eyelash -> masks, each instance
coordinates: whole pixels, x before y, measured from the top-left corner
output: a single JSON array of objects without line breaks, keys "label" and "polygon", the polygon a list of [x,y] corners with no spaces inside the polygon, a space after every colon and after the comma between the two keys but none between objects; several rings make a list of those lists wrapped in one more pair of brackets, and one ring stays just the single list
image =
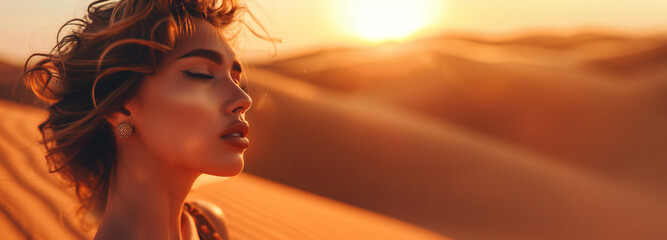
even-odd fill
[{"label": "eyelash", "polygon": [[[183,73],[188,76],[191,77],[198,79],[198,80],[203,82],[207,82],[215,77],[211,75],[200,73],[192,72],[185,70],[184,69]],[[248,91],[247,86],[243,85],[245,86],[240,86],[240,87],[244,92],[248,93]]]},{"label": "eyelash", "polygon": [[201,73],[191,72],[186,70],[181,72],[185,73],[184,74],[190,77],[197,78],[195,79],[199,79],[204,82],[205,82],[209,80],[214,78],[214,76],[206,74]]}]

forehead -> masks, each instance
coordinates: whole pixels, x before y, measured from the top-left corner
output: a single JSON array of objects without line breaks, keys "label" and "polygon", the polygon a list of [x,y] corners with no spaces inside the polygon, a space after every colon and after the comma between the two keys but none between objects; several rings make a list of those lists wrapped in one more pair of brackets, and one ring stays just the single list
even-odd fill
[{"label": "forehead", "polygon": [[206,21],[199,19],[194,19],[194,32],[187,34],[184,38],[179,41],[172,51],[166,57],[168,61],[173,61],[180,56],[196,49],[205,49],[219,52],[223,57],[224,62],[230,61],[231,59],[235,59],[235,54],[227,42],[221,30],[215,27]]}]

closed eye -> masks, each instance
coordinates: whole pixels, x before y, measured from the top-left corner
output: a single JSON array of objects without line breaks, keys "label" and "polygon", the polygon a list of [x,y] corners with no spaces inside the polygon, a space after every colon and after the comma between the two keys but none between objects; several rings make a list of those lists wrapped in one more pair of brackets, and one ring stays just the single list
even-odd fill
[{"label": "closed eye", "polygon": [[195,72],[192,72],[185,70],[181,72],[183,73],[189,77],[196,78],[202,81],[207,81],[211,79],[215,78],[215,76],[207,74]]},{"label": "closed eye", "polygon": [[[195,72],[185,70],[181,72],[183,73],[187,76],[205,82],[214,78],[215,78],[215,76],[207,74]],[[236,82],[241,86],[239,86],[244,92],[249,93],[248,90],[247,84],[241,84],[239,80],[236,80]]]}]

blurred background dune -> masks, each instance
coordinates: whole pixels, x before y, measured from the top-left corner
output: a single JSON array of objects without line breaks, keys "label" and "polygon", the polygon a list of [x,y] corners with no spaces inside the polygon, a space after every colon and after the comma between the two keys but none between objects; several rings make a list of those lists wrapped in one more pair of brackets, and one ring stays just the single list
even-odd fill
[{"label": "blurred background dune", "polygon": [[[406,221],[455,239],[667,239],[667,205],[667,146],[667,31],[667,18],[656,9],[667,9],[667,2],[643,1],[631,4],[619,1],[556,2],[485,1],[265,1],[247,2],[268,28],[287,41],[278,45],[276,57],[266,57],[273,48],[265,42],[251,40],[239,44],[239,53],[246,61],[253,107],[249,114],[251,147],[246,154],[246,169],[249,173]],[[1,44],[6,58],[0,64],[0,98],[35,105],[35,99],[17,82],[22,69],[18,65],[45,29],[14,49],[7,40]],[[353,29],[352,24],[364,25],[365,18],[354,18],[355,2],[364,2],[386,13],[398,5],[399,11],[390,16],[419,17],[422,25],[400,32],[365,30]],[[367,11],[361,15],[376,20],[385,16]],[[86,5],[75,1],[64,12]],[[388,20],[375,26],[377,30],[392,22]],[[68,18],[53,13],[50,17],[64,20]]]}]

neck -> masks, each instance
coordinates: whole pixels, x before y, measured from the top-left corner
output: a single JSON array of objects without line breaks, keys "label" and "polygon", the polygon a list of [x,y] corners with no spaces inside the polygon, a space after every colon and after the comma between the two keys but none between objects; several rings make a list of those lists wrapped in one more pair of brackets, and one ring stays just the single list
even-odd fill
[{"label": "neck", "polygon": [[135,145],[126,144],[118,147],[118,159],[115,171],[112,177],[108,201],[97,236],[112,236],[117,239],[164,239],[177,240],[181,239],[182,208],[185,200],[195,180],[199,174],[168,166],[157,159],[138,148],[132,149]]}]

